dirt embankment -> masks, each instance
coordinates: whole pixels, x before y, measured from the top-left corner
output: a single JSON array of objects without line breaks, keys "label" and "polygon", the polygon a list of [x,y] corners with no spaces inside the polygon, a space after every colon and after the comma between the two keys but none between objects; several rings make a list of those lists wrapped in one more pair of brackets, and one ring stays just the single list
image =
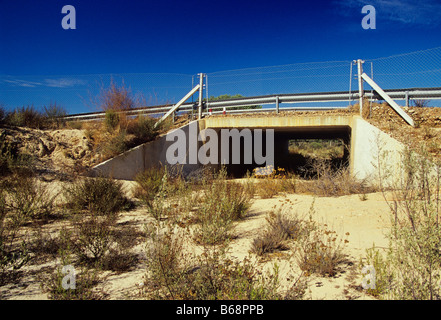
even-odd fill
[{"label": "dirt embankment", "polygon": [[403,107],[404,111],[414,120],[415,127],[408,125],[388,104],[375,104],[370,108],[368,108],[364,114],[364,118],[372,124],[390,135],[399,141],[408,146],[413,150],[418,151],[423,147],[430,155],[436,159],[441,160],[441,108],[431,107]]},{"label": "dirt embankment", "polygon": [[0,128],[0,141],[5,143],[5,148],[9,148],[11,152],[30,155],[32,160],[32,164],[39,173],[44,175],[65,173],[66,174],[73,173],[81,168],[93,165],[98,162],[99,156],[94,152],[91,141],[87,138],[85,130],[71,129],[49,130],[40,130],[39,129],[21,128]]}]

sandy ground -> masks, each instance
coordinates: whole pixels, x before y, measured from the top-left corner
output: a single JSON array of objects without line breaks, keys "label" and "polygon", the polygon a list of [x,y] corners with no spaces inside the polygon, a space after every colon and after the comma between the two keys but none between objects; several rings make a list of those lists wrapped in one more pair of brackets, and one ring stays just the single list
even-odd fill
[{"label": "sandy ground", "polygon": [[[244,220],[237,223],[234,232],[237,237],[232,241],[230,255],[240,260],[249,255],[249,251],[253,240],[265,224],[266,215],[275,207],[279,207],[289,199],[292,207],[291,211],[307,217],[314,200],[314,210],[313,219],[318,222],[327,225],[330,230],[335,230],[340,237],[349,240],[343,249],[348,256],[349,263],[342,265],[335,277],[323,277],[312,275],[307,277],[308,289],[304,299],[374,299],[361,288],[362,275],[359,264],[360,258],[365,257],[365,250],[375,244],[376,247],[387,247],[387,240],[385,235],[388,230],[390,211],[381,193],[372,193],[364,200],[358,195],[335,197],[314,197],[310,195],[291,194],[278,196],[271,199],[254,199],[248,215]],[[108,295],[107,299],[139,299],[139,286],[142,282],[145,271],[143,260],[145,247],[143,243],[134,248],[141,258],[137,265],[132,271],[119,274],[115,272],[105,272],[106,280],[100,285]],[[41,291],[37,275],[58,262],[54,261],[38,265],[29,264],[21,269],[21,276],[15,281],[0,287],[0,298],[13,300],[22,299],[47,299],[47,295]],[[290,251],[285,251],[280,254],[271,255],[260,261],[259,265],[270,268],[276,262],[280,267],[280,278],[282,287],[287,287],[300,272],[295,260]],[[122,213],[118,223],[136,226],[142,230],[150,218],[142,207],[131,211]],[[55,222],[45,227],[56,231],[62,222]],[[125,184],[128,189],[135,183],[127,181]],[[55,191],[60,186],[54,186]]]}]

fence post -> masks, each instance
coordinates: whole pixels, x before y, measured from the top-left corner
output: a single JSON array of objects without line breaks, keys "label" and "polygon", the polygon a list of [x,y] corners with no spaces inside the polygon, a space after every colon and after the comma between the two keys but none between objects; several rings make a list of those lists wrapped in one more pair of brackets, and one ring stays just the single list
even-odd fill
[{"label": "fence post", "polygon": [[362,118],[363,100],[364,93],[363,88],[363,78],[362,80],[363,69],[362,65],[364,62],[363,60],[359,59],[357,61],[358,69],[358,73],[359,91],[359,103],[360,115]]},{"label": "fence post", "polygon": [[202,116],[202,107],[203,89],[203,83],[204,75],[203,73],[199,73],[200,81],[199,97],[198,114],[198,119],[200,120]]}]

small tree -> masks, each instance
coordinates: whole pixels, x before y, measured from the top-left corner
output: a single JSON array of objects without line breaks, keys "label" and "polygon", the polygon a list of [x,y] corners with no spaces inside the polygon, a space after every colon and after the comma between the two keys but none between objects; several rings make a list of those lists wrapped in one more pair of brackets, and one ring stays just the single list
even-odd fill
[{"label": "small tree", "polygon": [[429,107],[430,100],[419,99],[415,99],[414,101],[413,99],[413,106],[417,107],[421,107],[421,108],[425,107]]}]

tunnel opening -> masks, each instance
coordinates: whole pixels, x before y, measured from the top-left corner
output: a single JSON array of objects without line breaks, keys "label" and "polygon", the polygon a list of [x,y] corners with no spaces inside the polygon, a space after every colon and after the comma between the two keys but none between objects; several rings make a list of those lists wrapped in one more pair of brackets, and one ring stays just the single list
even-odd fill
[{"label": "tunnel opening", "polygon": [[[325,164],[330,170],[334,171],[349,167],[349,152],[351,129],[347,126],[334,126],[330,127],[274,128],[274,169],[283,168],[286,172],[290,172],[304,179],[315,179],[317,176],[317,170]],[[242,140],[240,147],[241,147],[240,164],[232,164],[232,161],[225,165],[229,177],[234,178],[242,178],[248,174],[252,173],[254,168],[263,167],[254,161],[250,164],[244,164],[245,149],[249,152],[249,145],[246,149]],[[263,148],[263,154],[266,154],[267,148],[264,143]],[[254,130],[251,131],[254,139]],[[265,133],[263,140],[265,141]]]}]

